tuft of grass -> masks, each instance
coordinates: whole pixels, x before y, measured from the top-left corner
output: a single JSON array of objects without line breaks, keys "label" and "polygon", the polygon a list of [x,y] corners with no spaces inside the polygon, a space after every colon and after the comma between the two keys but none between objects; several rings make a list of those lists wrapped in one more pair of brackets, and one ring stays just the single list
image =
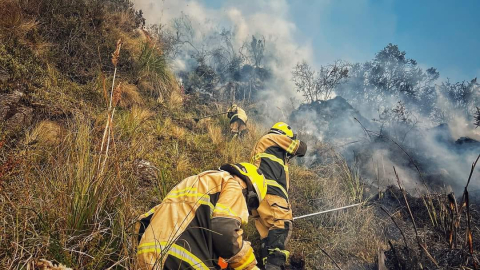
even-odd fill
[{"label": "tuft of grass", "polygon": [[137,65],[137,72],[139,77],[144,76],[153,75],[157,76],[165,81],[169,80],[168,79],[169,73],[167,63],[165,57],[159,48],[159,47],[149,41],[147,41],[142,44],[141,51]]},{"label": "tuft of grass", "polygon": [[224,139],[224,134],[223,136],[221,127],[218,126],[211,123],[210,122],[207,126],[208,133],[211,140],[213,144],[220,144]]},{"label": "tuft of grass", "polygon": [[17,2],[12,0],[5,0],[7,1],[2,1],[0,5],[1,9],[0,26],[1,28],[5,29],[12,30],[22,24],[23,20],[23,15],[21,9],[21,8]]},{"label": "tuft of grass", "polygon": [[340,157],[337,157],[339,167],[341,175],[341,179],[343,179],[343,183],[347,191],[349,192],[352,202],[358,202],[362,200],[364,196],[364,185],[362,180],[360,176],[360,173],[356,167],[350,167],[344,159]]},{"label": "tuft of grass", "polygon": [[170,128],[169,130],[173,138],[179,139],[183,139],[185,136],[186,132],[184,128],[180,126],[176,125],[172,123],[171,125],[170,123]]},{"label": "tuft of grass", "polygon": [[132,108],[126,111],[120,111],[119,118],[116,125],[119,130],[119,136],[123,138],[128,138],[132,139],[136,138],[141,135],[141,130],[142,126],[150,120],[154,116],[153,112],[147,109],[137,106],[133,106]]},{"label": "tuft of grass", "polygon": [[182,179],[189,176],[184,174],[184,172],[189,171],[187,170],[193,166],[193,165],[190,161],[187,154],[185,153],[181,153],[176,159],[176,172],[185,176],[181,177]]},{"label": "tuft of grass", "polygon": [[10,0],[5,0],[0,2],[0,37],[4,40],[15,40],[20,43],[24,45],[33,45],[32,41],[27,35],[32,32],[37,28],[38,24],[35,20],[30,19],[25,16],[22,10],[22,8],[18,1]]},{"label": "tuft of grass", "polygon": [[123,108],[130,108],[134,106],[142,105],[143,101],[143,100],[139,93],[138,89],[135,85],[131,84],[123,84],[122,86],[122,90],[121,97],[119,102],[119,106]]},{"label": "tuft of grass", "polygon": [[170,93],[168,101],[167,106],[169,109],[170,110],[176,110],[181,107],[181,106],[183,103],[183,98],[182,94],[177,90],[179,89],[173,89]]},{"label": "tuft of grass", "polygon": [[147,41],[142,44],[139,57],[135,67],[135,73],[138,80],[143,80],[144,77],[157,82],[151,87],[147,87],[151,92],[149,94],[156,98],[164,99],[164,97],[169,97],[174,100],[173,106],[178,100],[178,96],[171,96],[171,94],[179,92],[179,88],[175,78],[169,69],[164,55],[159,46],[157,45],[147,38]]},{"label": "tuft of grass", "polygon": [[61,143],[62,137],[62,127],[58,123],[48,120],[44,120],[37,124],[37,126],[30,132],[26,133],[25,138],[25,144],[30,145],[37,145],[41,147],[47,147],[47,148],[56,146]]}]

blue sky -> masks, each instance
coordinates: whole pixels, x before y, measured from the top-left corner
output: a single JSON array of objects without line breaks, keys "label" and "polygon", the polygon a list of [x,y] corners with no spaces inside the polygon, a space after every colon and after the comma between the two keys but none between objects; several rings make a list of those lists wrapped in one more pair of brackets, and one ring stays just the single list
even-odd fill
[{"label": "blue sky", "polygon": [[[476,0],[451,1],[443,0],[332,0],[288,0],[288,19],[296,25],[295,37],[299,43],[310,43],[314,53],[314,59],[307,59],[315,65],[321,65],[337,59],[341,59],[354,62],[372,59],[376,53],[389,43],[399,44],[400,49],[407,52],[407,57],[415,59],[424,67],[436,67],[444,79],[448,77],[454,80],[469,80],[480,75],[480,1]],[[205,0],[204,3],[211,8],[221,8],[224,2],[217,0]],[[235,1],[230,1],[229,6],[235,5]]]}]

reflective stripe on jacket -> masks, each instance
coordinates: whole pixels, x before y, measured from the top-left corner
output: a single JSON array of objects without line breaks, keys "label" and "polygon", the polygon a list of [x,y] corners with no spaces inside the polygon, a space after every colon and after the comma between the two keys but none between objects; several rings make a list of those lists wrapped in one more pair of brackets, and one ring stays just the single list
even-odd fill
[{"label": "reflective stripe on jacket", "polygon": [[257,264],[249,242],[243,241],[241,225],[248,222],[248,211],[239,178],[235,177],[224,171],[208,171],[197,175],[186,178],[170,191],[161,203],[140,217],[136,225],[136,230],[140,237],[137,253],[139,269],[210,269],[215,268],[219,257],[225,258],[232,268],[239,269],[251,269]]},{"label": "reflective stripe on jacket", "polygon": [[267,194],[278,195],[288,200],[289,179],[288,170],[288,165],[286,162],[287,153],[292,156],[296,154],[300,144],[300,140],[293,140],[285,135],[270,133],[265,135],[258,141],[253,150],[251,163],[260,168],[267,180],[268,187]]},{"label": "reflective stripe on jacket", "polygon": [[243,121],[243,123],[247,123],[248,118],[245,111],[241,108],[237,106],[229,109],[228,112],[227,116],[229,117],[231,123],[239,119]]}]

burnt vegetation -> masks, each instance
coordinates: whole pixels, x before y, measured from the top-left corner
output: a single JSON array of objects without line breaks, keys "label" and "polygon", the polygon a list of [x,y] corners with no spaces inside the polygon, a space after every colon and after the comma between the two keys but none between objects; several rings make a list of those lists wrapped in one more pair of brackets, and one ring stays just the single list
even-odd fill
[{"label": "burnt vegetation", "polygon": [[[177,75],[181,80],[186,93],[198,95],[202,102],[228,101],[230,102],[241,101],[245,103],[251,103],[255,101],[259,93],[265,88],[265,84],[271,76],[269,69],[265,67],[265,57],[266,41],[264,37],[255,36],[243,41],[242,46],[236,46],[234,40],[234,31],[224,28],[220,30],[206,33],[202,33],[192,25],[190,18],[186,14],[174,19],[172,28],[164,28],[152,27],[162,40],[166,40],[164,49],[167,57],[171,59],[182,59],[187,63],[187,67],[179,71]],[[196,37],[202,35],[201,40]]]},{"label": "burnt vegetation", "polygon": [[474,119],[475,123],[474,123],[476,127],[479,127],[480,125],[480,108],[478,107],[475,109],[477,110],[474,117],[475,117]]},{"label": "burnt vegetation", "polygon": [[[468,82],[438,82],[439,74],[434,67],[424,70],[395,45],[389,44],[370,61],[362,64],[343,64],[344,69],[330,69],[339,72],[332,84],[320,83],[320,75],[328,66],[316,71],[305,62],[299,63],[292,71],[293,80],[299,92],[303,94],[306,102],[291,114],[290,121],[307,134],[314,134],[313,142],[319,140],[327,141],[347,159],[349,166],[357,171],[370,190],[377,190],[381,212],[392,222],[384,221],[386,256],[379,254],[379,261],[385,261],[388,269],[459,269],[463,267],[478,268],[478,260],[474,246],[478,246],[478,239],[472,238],[472,230],[478,222],[478,213],[474,209],[478,208],[478,198],[469,197],[468,187],[475,166],[469,171],[465,165],[475,159],[480,151],[477,134],[469,133],[478,123],[479,85],[476,78]],[[331,162],[322,148],[309,153],[312,157],[305,162],[310,166],[326,166]],[[331,99],[324,95],[311,95],[315,93],[334,93],[339,96]],[[392,165],[400,168],[401,176],[392,170]],[[464,195],[457,198],[451,190]],[[415,196],[402,197],[407,191]],[[400,177],[406,181],[400,186]],[[325,85],[329,87],[328,91],[322,90]],[[455,132],[463,134],[460,139]]]},{"label": "burnt vegetation", "polygon": [[[449,80],[438,83],[439,73],[434,67],[424,70],[419,67],[416,60],[407,58],[405,52],[400,50],[397,45],[390,44],[378,53],[372,61],[350,64],[338,61],[331,65],[323,66],[319,71],[315,71],[305,62],[297,64],[292,73],[298,91],[304,95],[306,103],[328,100],[333,92],[341,96],[358,108],[370,108],[369,114],[377,111],[381,114],[385,110],[393,109],[396,103],[402,103],[405,108],[437,124],[448,122],[453,116],[452,111],[458,111],[468,119],[472,119],[479,98],[477,93],[479,88],[476,78],[468,82],[459,82],[453,83]],[[324,95],[311,95],[316,92],[325,93]]]},{"label": "burnt vegetation", "polygon": [[[136,237],[132,232],[136,218],[160,202],[169,190],[185,177],[231,162],[248,161],[254,144],[266,131],[263,121],[289,120],[310,147],[307,157],[293,161],[290,167],[292,207],[296,216],[355,203],[366,202],[360,207],[296,221],[289,248],[292,252],[289,268],[294,269],[438,269],[478,269],[480,223],[477,160],[480,144],[470,133],[457,137],[455,122],[464,127],[480,126],[479,85],[476,79],[462,82],[440,81],[436,68],[423,69],[396,45],[390,44],[365,63],[348,63],[340,60],[315,70],[308,62],[301,62],[292,68],[292,83],[304,99],[300,107],[292,96],[285,97],[292,103],[281,108],[282,118],[270,116],[277,111],[268,94],[283,95],[277,88],[276,57],[270,49],[275,41],[260,35],[249,36],[238,45],[234,29],[220,28],[202,34],[187,15],[180,16],[168,25],[148,25],[129,0],[1,0],[0,5],[0,227],[0,269],[32,269],[62,264],[77,269],[135,269]],[[224,116],[194,121],[202,116],[224,112],[234,101],[247,109],[249,133],[241,140],[230,140],[228,132],[228,119]],[[260,242],[251,221],[245,229],[245,235],[258,249]],[[185,65],[179,69],[173,64],[180,59]]]}]

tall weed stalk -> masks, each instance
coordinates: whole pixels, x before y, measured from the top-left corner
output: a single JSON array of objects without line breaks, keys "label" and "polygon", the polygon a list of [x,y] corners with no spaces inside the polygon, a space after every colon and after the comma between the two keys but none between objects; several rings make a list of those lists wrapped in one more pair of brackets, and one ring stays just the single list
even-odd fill
[{"label": "tall weed stalk", "polygon": [[[99,175],[101,175],[104,169],[108,156],[108,151],[111,137],[112,133],[113,118],[115,111],[115,106],[118,104],[119,98],[121,95],[121,91],[120,84],[115,90],[115,81],[117,70],[117,68],[122,42],[120,38],[117,42],[116,49],[112,55],[112,63],[114,66],[114,72],[112,82],[112,86],[111,88],[109,102],[107,116],[107,120],[104,131],[101,145],[99,158],[98,165]],[[104,148],[105,145],[105,150],[103,162],[101,161],[102,155]]]}]

